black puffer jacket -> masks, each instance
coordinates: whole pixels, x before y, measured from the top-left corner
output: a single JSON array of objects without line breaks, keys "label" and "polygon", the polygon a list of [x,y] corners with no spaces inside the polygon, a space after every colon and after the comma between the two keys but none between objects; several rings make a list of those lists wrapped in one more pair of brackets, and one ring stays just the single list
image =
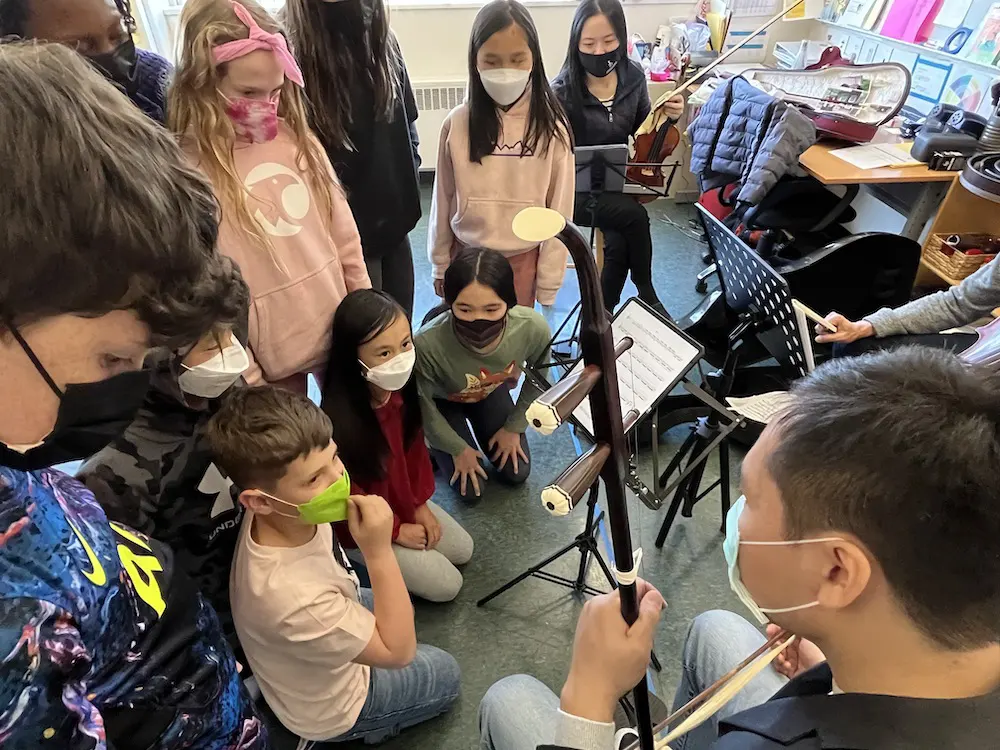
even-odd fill
[{"label": "black puffer jacket", "polygon": [[576,146],[624,144],[649,114],[651,105],[644,73],[641,67],[631,60],[625,60],[616,67],[619,80],[610,112],[586,87],[585,81],[580,83],[581,98],[575,101],[570,83],[562,71],[552,82],[553,89],[565,109],[570,120]]}]

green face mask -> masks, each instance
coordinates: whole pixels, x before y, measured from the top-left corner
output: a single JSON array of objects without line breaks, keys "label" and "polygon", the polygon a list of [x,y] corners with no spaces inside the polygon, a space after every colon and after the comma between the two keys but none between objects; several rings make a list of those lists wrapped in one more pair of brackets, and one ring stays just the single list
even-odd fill
[{"label": "green face mask", "polygon": [[326,489],[321,492],[306,503],[297,506],[266,493],[261,493],[269,498],[283,504],[295,508],[299,517],[308,524],[316,525],[347,520],[347,508],[351,485],[349,475],[345,467],[341,477]]}]

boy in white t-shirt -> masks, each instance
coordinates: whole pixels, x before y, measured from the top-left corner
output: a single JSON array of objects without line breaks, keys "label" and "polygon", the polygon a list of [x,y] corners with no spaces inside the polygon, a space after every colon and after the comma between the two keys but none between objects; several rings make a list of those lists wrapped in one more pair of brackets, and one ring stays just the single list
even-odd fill
[{"label": "boy in white t-shirt", "polygon": [[[305,740],[363,740],[370,745],[447,711],[459,693],[459,668],[453,656],[437,648],[416,644],[412,605],[391,547],[392,511],[380,496],[349,496],[350,479],[337,454],[329,418],[305,396],[269,386],[234,391],[208,425],[207,437],[217,463],[242,490],[239,498],[247,510],[232,566],[230,592],[237,635],[267,703],[284,726]],[[365,559],[372,589],[363,589],[334,537],[331,522],[345,519]]]}]

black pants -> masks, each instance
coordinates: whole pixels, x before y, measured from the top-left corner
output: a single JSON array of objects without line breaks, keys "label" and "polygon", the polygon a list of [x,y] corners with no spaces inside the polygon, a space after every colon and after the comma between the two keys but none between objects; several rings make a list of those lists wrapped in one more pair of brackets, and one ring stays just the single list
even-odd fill
[{"label": "black pants", "polygon": [[414,276],[412,252],[408,237],[404,238],[399,244],[385,249],[379,257],[365,257],[365,261],[373,289],[384,291],[394,298],[404,309],[408,318],[412,318],[414,294]]},{"label": "black pants", "polygon": [[585,193],[577,193],[574,216],[575,223],[585,226],[595,226],[603,232],[605,240],[602,280],[602,290],[607,308],[612,311],[618,304],[629,273],[638,291],[639,298],[652,306],[661,305],[652,283],[652,246],[649,217],[644,206],[633,197],[618,193],[604,192],[595,197]]},{"label": "black pants", "polygon": [[[512,460],[508,460],[501,470],[490,456],[493,452],[488,445],[490,440],[497,431],[504,426],[514,407],[509,390],[502,385],[481,401],[473,403],[460,403],[438,399],[434,401],[441,413],[456,432],[469,446],[475,448],[477,442],[496,471],[497,478],[505,484],[516,485],[523,483],[529,477],[530,465],[519,458],[518,471],[514,471]],[[443,477],[450,482],[455,470],[453,457],[444,451],[431,449]],[[530,458],[526,436],[522,433],[520,437],[522,451]],[[475,492],[470,480],[467,484],[465,497],[475,497]],[[457,492],[461,493],[460,480],[454,485]]]},{"label": "black pants", "polygon": [[978,338],[977,334],[963,333],[943,334],[901,335],[879,338],[869,337],[844,345],[835,345],[833,349],[833,357],[855,356],[872,351],[888,350],[908,345],[919,345],[937,348],[945,348],[957,352],[961,352],[976,342]]}]

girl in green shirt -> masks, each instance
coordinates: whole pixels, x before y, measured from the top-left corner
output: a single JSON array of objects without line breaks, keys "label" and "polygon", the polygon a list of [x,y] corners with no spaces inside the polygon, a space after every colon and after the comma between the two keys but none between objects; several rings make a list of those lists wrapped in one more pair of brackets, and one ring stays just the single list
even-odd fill
[{"label": "girl in green shirt", "polygon": [[524,482],[529,474],[529,451],[524,433],[526,426],[525,411],[533,397],[523,389],[516,405],[509,394],[526,363],[536,364],[546,357],[551,332],[543,316],[531,308],[517,306],[512,268],[502,253],[482,248],[466,248],[457,254],[446,271],[443,284],[446,309],[424,325],[415,338],[417,382],[425,431],[438,466],[463,497],[481,494],[481,483],[488,477],[481,460],[486,452],[500,480],[511,485]]}]

